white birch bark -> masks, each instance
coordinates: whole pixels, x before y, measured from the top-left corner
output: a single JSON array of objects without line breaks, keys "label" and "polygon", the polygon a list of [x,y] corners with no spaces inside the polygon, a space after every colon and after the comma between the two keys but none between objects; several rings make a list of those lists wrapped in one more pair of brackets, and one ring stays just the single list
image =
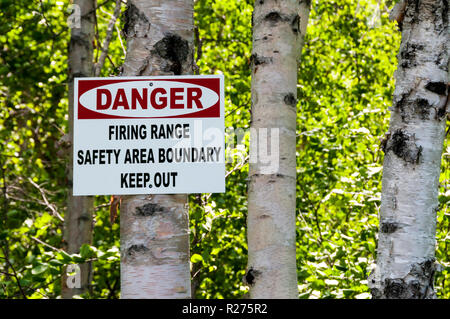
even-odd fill
[{"label": "white birch bark", "polygon": [[[73,4],[76,8],[75,12],[80,14],[80,17],[76,19],[78,23],[71,26],[71,37],[69,45],[69,55],[68,59],[69,69],[69,129],[70,151],[68,171],[68,205],[65,217],[64,239],[65,239],[66,250],[69,254],[78,253],[82,244],[86,243],[91,244],[92,240],[93,206],[94,197],[90,196],[73,196],[72,186],[73,174],[73,96],[74,80],[75,77],[87,77],[93,75],[93,43],[95,28],[95,0],[74,0]],[[69,298],[87,292],[91,278],[91,263],[86,263],[78,266],[80,266],[81,288],[68,288],[66,272],[64,268],[62,279],[62,298]]]},{"label": "white birch bark", "polygon": [[395,74],[396,84],[391,112],[390,125],[383,147],[385,154],[383,169],[380,215],[380,227],[378,243],[376,268],[369,277],[369,284],[373,298],[393,299],[402,298],[436,298],[432,282],[436,268],[435,259],[435,251],[436,213],[438,209],[438,189],[443,142],[445,135],[448,76],[449,39],[448,16],[448,0],[407,0],[403,17],[399,21],[402,32],[402,40],[398,57],[398,68]]},{"label": "white birch bark", "polygon": [[[263,0],[255,2],[253,17],[252,87],[252,117],[251,128],[261,137],[260,130],[267,129],[274,137],[279,136],[279,148],[275,149],[278,162],[277,167],[273,167],[271,172],[267,170],[267,165],[260,160],[250,164],[248,200],[248,265],[245,280],[250,287],[250,298],[298,298],[296,263],[296,131],[297,81],[298,65],[309,15],[310,1],[289,0],[285,1]],[[267,141],[251,138],[250,145],[251,158],[256,159],[260,154],[256,154]]]},{"label": "white birch bark", "polygon": [[[189,220],[187,206],[187,195],[140,195],[138,196],[124,196],[122,200],[121,215],[121,298],[191,298],[189,244]],[[189,74],[193,72],[194,27],[193,20],[193,0],[129,0],[125,17],[124,32],[127,38],[127,53],[121,76],[160,75],[172,75]]]}]

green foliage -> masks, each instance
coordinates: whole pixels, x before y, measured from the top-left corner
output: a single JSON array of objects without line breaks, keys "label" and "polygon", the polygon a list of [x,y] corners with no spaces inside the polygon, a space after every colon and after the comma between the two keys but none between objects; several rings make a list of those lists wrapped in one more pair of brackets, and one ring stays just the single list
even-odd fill
[{"label": "green foliage", "polygon": [[438,211],[436,239],[437,241],[436,260],[442,267],[442,271],[436,273],[436,284],[435,284],[438,297],[444,299],[450,299],[450,291],[448,283],[450,280],[450,246],[449,248],[450,240],[450,147],[449,138],[447,137],[444,146],[443,159],[441,167],[440,185],[439,194],[439,211]]},{"label": "green foliage", "polygon": [[[93,247],[83,247],[81,254],[70,256],[60,249],[64,247],[62,219],[66,208],[66,188],[67,145],[61,139],[68,129],[67,49],[70,33],[66,23],[71,13],[67,2],[49,0],[0,1],[0,97],[0,170],[1,192],[0,201],[0,298],[55,298],[60,296],[60,284],[63,267],[71,263],[93,262],[94,268],[93,284],[89,296],[97,298],[119,297],[119,255],[118,251],[119,237],[118,225],[110,226],[108,207],[103,204],[109,200],[100,196],[96,201],[95,231]],[[123,55],[118,39],[111,44],[110,54],[115,65],[120,65]],[[98,11],[99,40],[103,38],[109,18],[108,14]],[[118,72],[108,60],[103,70],[104,75],[114,74]],[[106,12],[113,12],[113,3],[107,3],[101,8]],[[95,53],[98,58],[98,48]]]},{"label": "green foliage", "polygon": [[379,146],[380,139],[387,130],[388,118],[387,108],[390,104],[394,86],[393,73],[396,68],[396,57],[400,41],[400,34],[394,25],[388,21],[388,13],[382,6],[378,16],[376,1],[328,1],[314,2],[299,74],[299,106],[297,161],[298,181],[297,185],[298,231],[298,261],[300,296],[304,298],[368,298],[367,279],[375,254],[378,221],[377,213],[380,202],[382,161],[383,156]]},{"label": "green foliage", "polygon": [[[395,24],[388,21],[388,8],[392,8],[393,1],[359,0],[314,0],[299,70],[298,94],[297,159],[297,261],[300,298],[368,298],[367,278],[376,253],[383,155],[379,145],[388,125],[388,108],[391,104],[400,35]],[[1,0],[0,8],[0,150],[0,298],[56,298],[60,296],[61,272],[67,264],[91,262],[93,266],[92,288],[82,298],[118,298],[120,294],[119,223],[109,224],[108,197],[96,196],[93,244],[82,246],[79,254],[69,255],[63,251],[63,219],[66,208],[66,180],[67,148],[61,138],[67,130],[67,47],[70,34],[66,21],[70,14],[67,3],[54,0]],[[191,262],[194,298],[241,298],[249,290],[242,280],[245,274],[247,259],[246,231],[248,158],[248,130],[250,123],[250,73],[252,0],[196,0],[195,19],[198,30],[197,42],[199,49],[196,55],[200,74],[225,74],[226,119],[227,139],[231,161],[227,163],[226,194],[190,194]],[[450,148],[447,138],[440,182],[436,257],[444,270],[436,275],[436,289],[440,298],[449,298],[450,265],[448,244],[450,240],[450,179],[449,160]],[[125,54],[116,30],[101,76],[117,75]],[[103,1],[97,11],[98,33],[94,58],[99,58],[99,42],[103,41],[115,1]]]},{"label": "green foliage", "polygon": [[227,145],[241,145],[240,151],[230,147],[227,153],[231,160],[227,165],[226,191],[224,194],[190,195],[191,250],[194,257],[191,271],[195,290],[193,294],[196,298],[240,298],[248,289],[242,282],[247,261],[246,228],[246,208],[248,166],[246,159],[248,144],[248,136],[241,142],[238,129],[249,129],[250,113],[250,71],[249,64],[251,52],[251,26],[252,4],[247,1],[200,0],[195,3],[195,14],[194,19],[198,28],[201,45],[201,55],[197,55],[200,74],[225,74],[225,125],[228,136]]},{"label": "green foliage", "polygon": [[[378,231],[378,210],[380,202],[383,153],[380,148],[380,142],[387,130],[389,117],[388,107],[391,103],[394,86],[393,74],[397,66],[397,54],[401,36],[394,23],[388,22],[388,12],[384,5],[392,5],[381,1],[378,12],[377,1],[314,1],[299,74],[299,107],[297,158],[298,181],[297,186],[298,229],[297,254],[300,298],[370,298],[366,280],[376,256],[376,238]],[[439,214],[437,262],[448,264],[448,221],[444,212],[448,210],[448,198],[440,195],[442,209]],[[444,286],[448,271],[437,275],[437,289],[439,297],[448,297],[448,290]],[[448,188],[448,170],[443,170],[441,192],[445,193]],[[448,158],[444,157],[443,168],[448,167]]]}]

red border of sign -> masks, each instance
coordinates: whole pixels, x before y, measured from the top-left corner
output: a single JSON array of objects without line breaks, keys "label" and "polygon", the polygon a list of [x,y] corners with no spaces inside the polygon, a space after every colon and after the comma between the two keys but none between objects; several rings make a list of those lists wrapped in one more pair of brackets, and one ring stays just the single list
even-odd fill
[{"label": "red border of sign", "polygon": [[[156,77],[152,78],[146,77],[130,79],[132,78],[100,79],[78,78],[78,89],[76,103],[77,101],[78,113],[78,119],[141,119],[146,118],[150,119],[173,118],[216,118],[220,117],[220,108],[221,98],[220,91],[220,77],[194,78],[188,78],[184,77],[178,78],[160,78]],[[100,86],[122,82],[137,81],[150,81],[148,80],[157,81],[172,81],[189,83],[202,86],[213,90],[219,97],[217,103],[207,109],[192,113],[175,116],[153,117],[126,117],[111,115],[93,111],[83,106],[79,100],[82,94],[89,90],[93,89]]]}]

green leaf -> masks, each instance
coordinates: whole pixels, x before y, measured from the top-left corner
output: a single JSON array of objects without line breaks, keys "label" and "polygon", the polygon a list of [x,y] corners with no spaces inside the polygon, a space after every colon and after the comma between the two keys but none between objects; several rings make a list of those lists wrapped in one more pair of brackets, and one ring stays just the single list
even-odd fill
[{"label": "green leaf", "polygon": [[201,255],[197,254],[193,254],[191,257],[191,261],[192,263],[196,263],[202,261],[203,261],[203,257]]},{"label": "green leaf", "polygon": [[33,276],[34,275],[38,275],[41,274],[47,270],[48,268],[48,264],[43,263],[41,264],[40,264],[33,268],[31,272]]},{"label": "green leaf", "polygon": [[67,264],[71,262],[72,261],[72,257],[64,251],[60,250],[57,256],[58,261],[59,260],[61,260],[65,263],[63,264]]},{"label": "green leaf", "polygon": [[80,249],[80,254],[82,258],[86,259],[90,258],[94,255],[94,251],[92,250],[90,245],[86,244],[83,244]]},{"label": "green leaf", "polygon": [[55,259],[51,259],[48,263],[53,266],[61,266],[65,263],[63,263],[59,260]]}]

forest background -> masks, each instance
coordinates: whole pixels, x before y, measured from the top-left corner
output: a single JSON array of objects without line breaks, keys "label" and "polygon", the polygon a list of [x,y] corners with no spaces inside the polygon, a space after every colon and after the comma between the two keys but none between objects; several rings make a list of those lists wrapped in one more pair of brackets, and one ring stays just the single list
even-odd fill
[{"label": "forest background", "polygon": [[[400,39],[398,27],[387,19],[395,1],[379,0],[314,0],[298,73],[297,136],[297,267],[300,298],[370,298],[367,279],[376,256],[383,156],[380,143],[387,129]],[[110,197],[98,195],[95,200],[94,237],[92,245],[84,245],[79,254],[69,255],[63,251],[63,223],[67,202],[67,174],[68,150],[65,136],[68,130],[67,50],[70,34],[68,23],[72,13],[68,1],[42,0],[0,0],[0,175],[0,298],[58,298],[61,294],[61,273],[64,265],[92,261],[93,279],[89,292],[79,298],[118,298],[120,294],[119,215],[114,223],[110,223]],[[249,290],[242,279],[246,272],[247,257],[246,236],[248,149],[248,132],[243,142],[230,151],[235,160],[227,165],[226,194],[190,194],[191,262],[194,298],[241,298]],[[247,133],[250,123],[250,67],[253,0],[197,0],[195,4],[196,42],[196,59],[200,74],[225,74],[225,125],[229,132],[240,129]],[[435,285],[438,298],[450,298],[450,259],[450,210],[450,147],[446,137],[440,180],[436,260],[444,267],[436,274]],[[125,44],[120,32],[125,21],[118,19],[101,76],[117,76],[125,56]],[[115,0],[98,0],[97,27],[94,57],[98,60],[108,24],[115,7]]]}]

